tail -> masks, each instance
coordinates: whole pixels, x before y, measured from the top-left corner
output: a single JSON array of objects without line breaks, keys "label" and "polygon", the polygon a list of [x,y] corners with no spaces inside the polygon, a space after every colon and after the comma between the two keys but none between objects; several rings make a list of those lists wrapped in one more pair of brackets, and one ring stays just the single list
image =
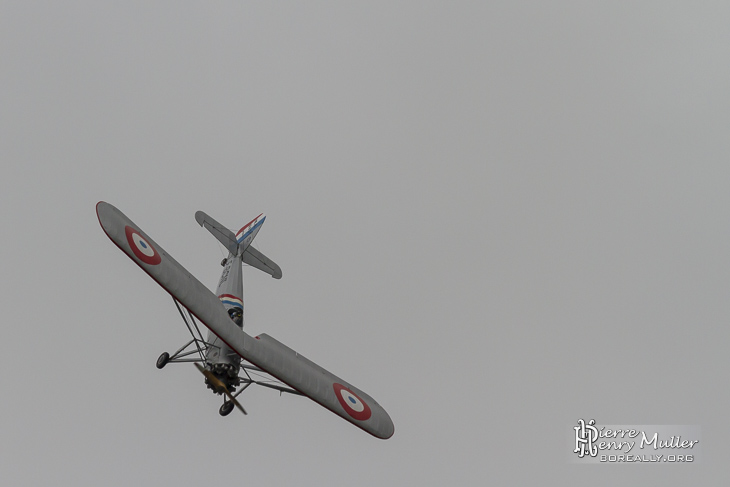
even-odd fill
[{"label": "tail", "polygon": [[249,246],[257,234],[265,220],[266,216],[262,213],[238,231],[235,237],[238,244],[238,251],[242,254]]},{"label": "tail", "polygon": [[202,211],[198,211],[195,215],[195,219],[201,226],[206,228],[215,238],[221,242],[232,255],[237,256],[241,256],[243,262],[264,272],[277,279],[282,278],[282,272],[280,267],[270,259],[250,245],[260,229],[265,219],[263,213],[240,229],[238,233],[234,235],[233,232]]}]

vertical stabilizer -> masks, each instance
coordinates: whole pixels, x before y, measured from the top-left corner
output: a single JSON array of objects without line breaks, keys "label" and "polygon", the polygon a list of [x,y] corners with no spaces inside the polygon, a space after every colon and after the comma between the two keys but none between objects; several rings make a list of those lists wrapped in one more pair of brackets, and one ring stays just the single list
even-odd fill
[{"label": "vertical stabilizer", "polygon": [[236,235],[236,239],[238,243],[238,255],[242,255],[249,246],[259,231],[266,217],[262,212],[261,214],[239,230]]}]

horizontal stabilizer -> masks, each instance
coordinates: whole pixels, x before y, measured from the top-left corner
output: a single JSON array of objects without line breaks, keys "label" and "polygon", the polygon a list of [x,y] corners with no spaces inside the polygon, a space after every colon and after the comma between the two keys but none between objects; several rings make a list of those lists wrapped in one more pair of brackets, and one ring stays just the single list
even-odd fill
[{"label": "horizontal stabilizer", "polygon": [[238,243],[233,232],[202,211],[197,211],[195,215],[195,219],[201,226],[205,228],[218,240],[222,243],[231,254],[236,255],[238,250]]},{"label": "horizontal stabilizer", "polygon": [[250,244],[242,255],[243,262],[264,272],[279,280],[282,276],[281,268],[274,262],[252,246]]}]

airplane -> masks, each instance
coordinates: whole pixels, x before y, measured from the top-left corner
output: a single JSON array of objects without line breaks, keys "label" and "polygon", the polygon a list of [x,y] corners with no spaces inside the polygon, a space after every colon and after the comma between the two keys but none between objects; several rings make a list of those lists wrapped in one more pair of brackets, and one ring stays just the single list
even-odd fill
[{"label": "airplane", "polygon": [[[119,210],[110,204],[100,201],[96,206],[97,217],[102,228],[111,241],[166,291],[170,294],[192,338],[173,354],[162,353],[155,364],[160,370],[169,363],[192,362],[204,376],[207,387],[224,398],[219,411],[220,416],[226,416],[235,408],[248,414],[236,398],[248,387],[255,384],[289,394],[305,396],[377,438],[388,439],[394,434],[394,424],[385,410],[370,395],[319,366],[267,334],[252,336],[243,331],[243,263],[279,279],[283,276],[279,266],[251,245],[266,217],[262,213],[244,226],[235,234],[202,211],[195,213],[197,223],[208,230],[228,251],[228,257],[221,262],[223,269],[215,295],[167,253],[150,237]],[[198,321],[208,328],[207,338],[203,338]]]}]

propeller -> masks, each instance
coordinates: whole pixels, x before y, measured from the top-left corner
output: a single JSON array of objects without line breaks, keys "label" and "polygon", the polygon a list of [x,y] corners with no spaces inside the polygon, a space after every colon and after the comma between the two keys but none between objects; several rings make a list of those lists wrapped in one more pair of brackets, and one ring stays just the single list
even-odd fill
[{"label": "propeller", "polygon": [[223,392],[236,407],[241,410],[244,415],[247,415],[247,413],[241,405],[231,394],[225,384],[216,377],[211,371],[207,370],[197,363],[194,363],[197,369],[207,378],[211,385],[215,388],[216,392]]}]

